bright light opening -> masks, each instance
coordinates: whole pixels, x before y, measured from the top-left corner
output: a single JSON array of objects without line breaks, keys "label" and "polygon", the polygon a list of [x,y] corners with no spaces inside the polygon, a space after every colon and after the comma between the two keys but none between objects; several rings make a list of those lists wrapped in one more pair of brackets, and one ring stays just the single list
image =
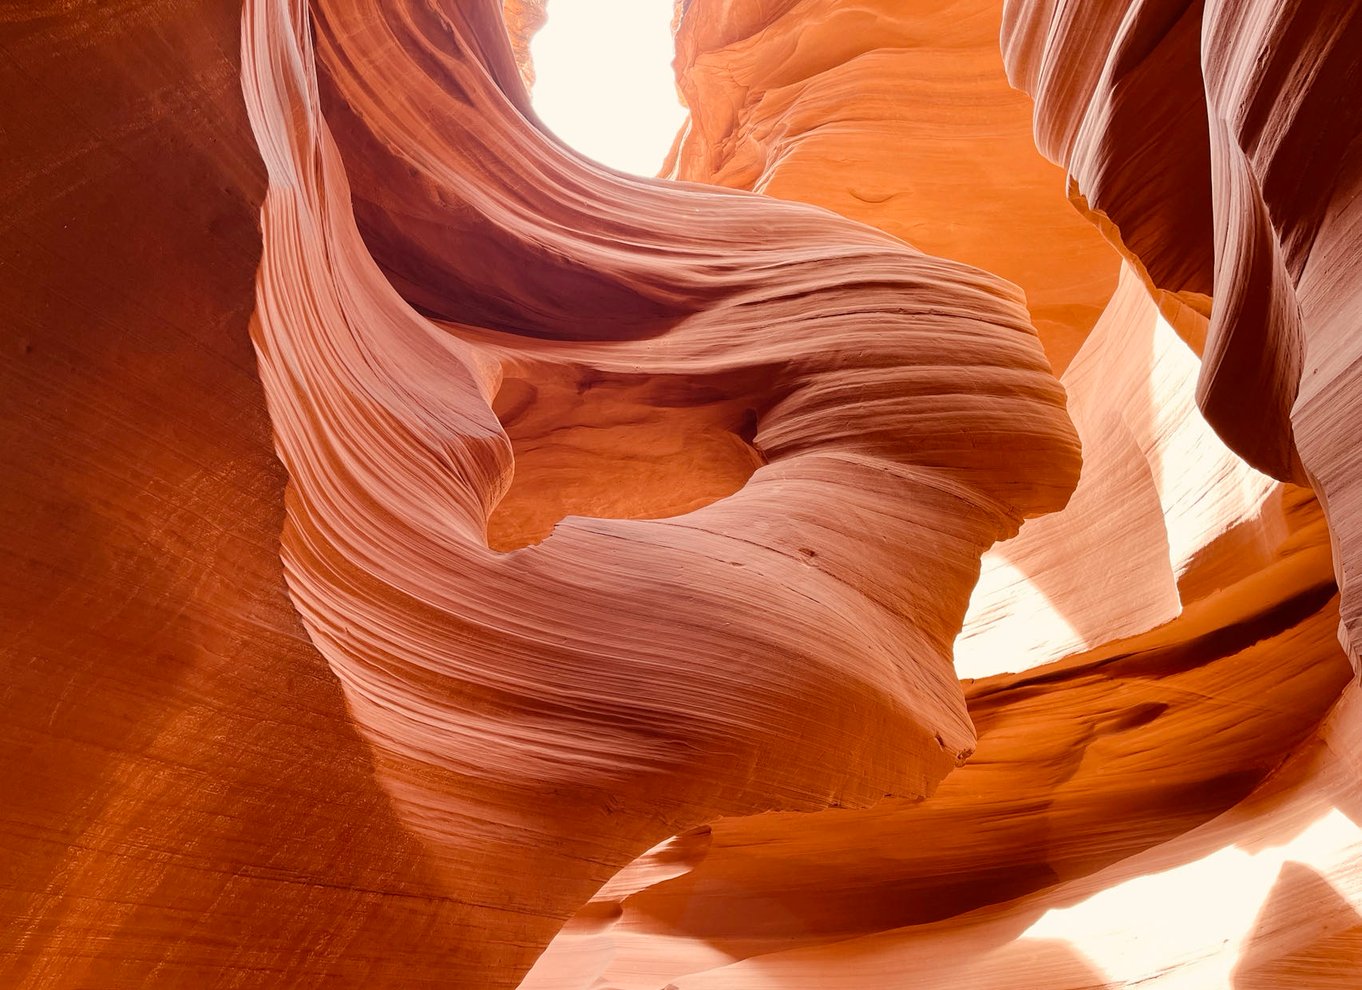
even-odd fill
[{"label": "bright light opening", "polygon": [[533,103],[540,116],[559,137],[584,155],[621,170],[647,176],[657,174],[686,115],[678,99],[671,64],[675,53],[671,27],[675,0],[548,0],[546,24],[530,42],[535,75]]}]

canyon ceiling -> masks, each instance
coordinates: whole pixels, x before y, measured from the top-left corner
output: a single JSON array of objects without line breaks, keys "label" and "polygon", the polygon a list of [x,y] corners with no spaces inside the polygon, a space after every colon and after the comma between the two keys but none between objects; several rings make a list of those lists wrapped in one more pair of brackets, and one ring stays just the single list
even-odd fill
[{"label": "canyon ceiling", "polygon": [[528,42],[553,5],[526,0],[76,0],[0,12],[0,255],[4,646],[0,709],[0,985],[27,988],[454,988],[458,990],[816,990],[850,988],[1358,990],[1362,963],[1362,3],[1297,0],[678,0],[676,83],[691,113],[657,180],[620,174],[564,147],[533,114]]}]

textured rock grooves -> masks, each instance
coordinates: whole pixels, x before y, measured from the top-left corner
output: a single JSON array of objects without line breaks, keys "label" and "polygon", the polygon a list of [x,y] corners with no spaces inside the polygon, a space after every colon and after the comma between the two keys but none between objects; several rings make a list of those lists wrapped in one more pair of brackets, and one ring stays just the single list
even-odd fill
[{"label": "textured rock grooves", "polygon": [[1198,398],[1208,420],[1235,451],[1259,468],[1283,479],[1310,480],[1329,512],[1343,599],[1342,638],[1356,667],[1362,654],[1362,599],[1352,586],[1359,546],[1356,448],[1337,428],[1362,417],[1362,337],[1353,332],[1362,285],[1362,248],[1359,244],[1362,110],[1354,96],[1362,73],[1362,11],[1356,6],[1219,0],[1155,3],[1007,0],[1002,40],[1011,79],[1037,97],[1037,137],[1045,152],[1069,170],[1088,207],[1109,221],[1108,230],[1143,266],[1153,286],[1169,294],[1213,294],[1216,302],[1207,330]]},{"label": "textured rock grooves", "polygon": [[[886,796],[922,797],[973,750],[974,739],[950,658],[982,552],[1032,514],[1061,506],[1077,478],[1078,448],[1062,399],[1016,291],[994,276],[919,254],[877,232],[792,203],[621,178],[583,163],[525,125],[520,91],[497,6],[469,2],[443,12],[341,3],[314,6],[321,101],[301,9],[248,3],[246,99],[270,173],[255,337],[279,452],[291,476],[283,554],[291,592],[313,641],[332,664],[398,813],[428,845],[469,918],[452,948],[461,986],[514,986],[563,920],[616,871],[658,841],[719,816],[866,805]],[[503,554],[487,548],[488,516],[512,480],[514,458],[491,403],[508,375],[516,393],[503,415],[553,402],[586,426],[580,466],[602,488],[632,480],[591,445],[593,429],[633,428],[639,450],[656,449],[683,416],[752,449],[745,474],[725,488],[696,477],[697,493],[727,496],[668,520],[565,518],[542,543]],[[351,216],[351,195],[375,258],[439,323],[417,316],[372,263]],[[556,489],[556,476],[531,449],[522,489]],[[372,78],[403,79],[400,102],[372,86]],[[558,429],[553,446],[577,455],[574,429]],[[627,517],[657,507],[647,500],[611,504]]]},{"label": "textured rock grooves", "polygon": [[688,0],[677,5],[678,82],[693,111],[660,180],[631,179],[579,158],[540,129],[529,106],[527,40],[553,6],[536,0],[152,0],[0,14],[1,129],[21,151],[4,157],[0,296],[13,327],[1,367],[5,653],[0,710],[0,985],[20,987],[673,988],[1354,988],[1362,960],[1362,701],[1348,660],[1357,650],[1359,208],[1359,5],[1101,0]]}]

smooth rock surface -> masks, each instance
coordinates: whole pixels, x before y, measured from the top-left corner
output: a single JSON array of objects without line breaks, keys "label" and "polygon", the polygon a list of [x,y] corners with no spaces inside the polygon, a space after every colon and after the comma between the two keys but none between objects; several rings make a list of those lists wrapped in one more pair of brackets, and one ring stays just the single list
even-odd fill
[{"label": "smooth rock surface", "polygon": [[1357,85],[1357,5],[1173,0],[685,0],[677,5],[678,83],[693,112],[662,181],[627,177],[586,161],[544,131],[530,108],[528,42],[547,11],[539,0],[151,0],[1,13],[1,292],[10,327],[0,368],[5,489],[0,759],[0,985],[30,988],[547,988],[1112,987],[1351,990],[1362,967],[1362,703],[1346,650],[1357,652]]},{"label": "smooth rock surface", "polygon": [[[291,592],[312,638],[335,669],[397,813],[428,846],[453,897],[467,905],[457,986],[513,985],[564,920],[618,869],[664,838],[724,815],[868,805],[890,795],[921,799],[974,749],[974,737],[949,657],[983,551],[1030,515],[1062,506],[1077,477],[1078,449],[1059,389],[1013,287],[982,272],[920,254],[886,235],[792,203],[619,177],[573,157],[526,125],[497,7],[473,3],[443,14],[340,3],[314,7],[320,84],[296,8],[248,4],[246,99],[271,176],[255,336],[279,452],[292,477],[283,550]],[[740,467],[685,447],[654,465],[659,486],[686,484],[685,504],[659,504],[627,446],[659,455],[674,435],[737,451]],[[507,489],[518,505],[567,498],[568,519],[521,511],[499,527],[501,551],[489,547],[489,518]],[[401,101],[380,100],[356,68],[405,82]],[[563,491],[563,456],[591,481],[582,493]],[[386,282],[369,249],[399,289],[442,320],[426,320]],[[602,502],[592,489],[638,490],[638,501]],[[555,428],[517,430],[530,414]]]},{"label": "smooth rock surface", "polygon": [[1002,40],[1011,79],[1037,98],[1036,136],[1041,149],[1067,169],[1088,207],[1105,219],[1104,230],[1166,293],[1214,294],[1198,396],[1207,419],[1233,450],[1263,471],[1313,486],[1330,516],[1342,600],[1341,638],[1356,668],[1362,655],[1362,599],[1355,587],[1359,458],[1343,424],[1358,422],[1362,350],[1354,326],[1362,283],[1362,251],[1357,244],[1358,176],[1362,174],[1362,110],[1355,97],[1362,72],[1362,7],[1355,3],[1329,4],[1184,0],[1156,3],[1007,0]]}]

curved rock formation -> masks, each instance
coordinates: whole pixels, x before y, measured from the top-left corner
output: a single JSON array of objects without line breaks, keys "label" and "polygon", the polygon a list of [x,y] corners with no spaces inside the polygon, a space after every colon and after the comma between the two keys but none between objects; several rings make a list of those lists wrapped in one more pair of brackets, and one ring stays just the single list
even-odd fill
[{"label": "curved rock formation", "polygon": [[935,0],[929,3],[827,0],[736,5],[717,0],[691,0],[678,26],[679,84],[692,113],[673,156],[672,175],[821,205],[893,234],[930,253],[966,262],[996,273],[1020,287],[1056,372],[1066,368],[1115,287],[1119,258],[1057,192],[1063,174],[1040,156],[1032,139],[1030,102],[1009,85],[999,58],[1000,6],[978,0]]},{"label": "curved rock formation", "polygon": [[[525,124],[497,7],[481,3],[415,17],[367,3],[315,5],[320,97],[299,12],[277,2],[248,5],[246,97],[271,177],[266,204],[256,344],[280,454],[292,478],[283,553],[291,590],[313,640],[332,663],[398,812],[429,845],[454,896],[469,905],[459,985],[514,985],[565,918],[618,869],[663,838],[723,815],[866,805],[888,795],[922,798],[974,748],[950,655],[983,551],[1029,515],[1060,506],[1076,478],[1077,446],[1048,367],[1013,289],[991,275],[921,255],[874,231],[789,203],[617,177],[575,158]],[[500,527],[503,554],[488,546],[489,518],[508,488],[519,506],[580,497],[599,517],[556,520],[522,510]],[[656,457],[678,438],[681,450],[656,462],[634,500],[598,498],[592,488],[634,490],[631,449]],[[377,97],[368,77],[404,79],[402,103]],[[582,493],[561,491],[564,457],[591,480]],[[418,316],[384,279],[368,250],[401,289],[440,323]],[[714,444],[739,454],[741,468],[710,454]]]},{"label": "curved rock formation", "polygon": [[[906,971],[926,985],[1090,987],[1140,985],[1250,986],[1232,976],[1233,969],[1280,966],[1323,934],[1345,936],[1319,958],[1314,977],[1290,985],[1338,987],[1355,974],[1356,947],[1345,934],[1356,924],[1358,850],[1355,713],[1333,712],[1327,733],[1231,811],[1210,817],[1247,793],[1256,772],[1226,754],[1251,751],[1244,734],[1254,733],[1240,703],[1235,728],[1204,711],[1166,707],[1117,672],[1113,684],[1091,671],[1056,690],[1071,697],[1062,707],[1020,684],[1004,687],[980,706],[981,760],[952,776],[929,802],[913,807],[814,816],[814,823],[757,819],[718,825],[709,836],[683,839],[633,867],[598,898],[594,917],[584,912],[547,954],[526,987],[613,985],[632,987],[896,986]],[[1324,612],[1301,634],[1267,642],[1258,655],[1276,670],[1288,651],[1313,650],[1325,680],[1300,685],[1303,697],[1338,687],[1345,669],[1329,641],[1331,614]],[[1271,917],[1278,872],[1294,863],[1314,871],[1332,900],[1284,917]],[[1204,771],[1228,773],[1212,780],[1178,759],[1209,737],[1218,745],[1201,750]],[[1105,724],[1073,719],[1097,694],[1105,691]],[[1133,740],[1154,727],[1168,731],[1168,750],[1144,750]],[[996,763],[986,755],[992,735],[1012,755]],[[1212,663],[1232,678],[1245,654]],[[1053,748],[1022,748],[1017,739],[1048,737]],[[1260,750],[1270,764],[1283,737],[1277,737]],[[1215,675],[1200,674],[1200,686],[1216,692]],[[1175,680],[1164,697],[1186,698]],[[1318,716],[1300,708],[1301,725]]]},{"label": "curved rock formation", "polygon": [[537,0],[196,0],[10,13],[1,22],[4,131],[21,151],[0,164],[7,233],[0,284],[13,329],[4,362],[6,521],[0,984],[27,987],[726,987],[1306,987],[1350,986],[1362,964],[1362,703],[1334,629],[1356,626],[1353,416],[1355,5],[984,0],[688,0],[677,5],[678,79],[693,111],[663,180],[633,179],[583,160],[539,128],[526,92],[526,43],[545,13]]},{"label": "curved rock formation", "polygon": [[439,986],[448,951],[432,938],[456,907],[434,880],[427,853],[393,815],[327,663],[310,644],[285,590],[278,557],[285,475],[276,458],[248,330],[260,246],[257,217],[266,182],[240,97],[240,5],[208,2],[9,7],[0,19],[3,238],[0,277],[6,320],[0,371],[0,471],[5,479],[0,576],[0,864],[0,985],[16,987]]},{"label": "curved rock formation", "polygon": [[[1133,266],[1064,379],[1084,447],[1084,479],[1065,512],[1036,521],[991,554],[956,653],[962,674],[1017,670],[1063,659],[1043,670],[976,681],[967,692],[981,741],[977,756],[921,806],[885,802],[869,811],[723,823],[658,850],[626,871],[570,924],[526,986],[762,986],[895,986],[909,970],[921,981],[983,986],[1212,985],[1333,987],[1351,980],[1359,962],[1356,784],[1346,768],[1357,757],[1349,708],[1336,712],[1326,748],[1314,748],[1259,786],[1252,797],[1199,829],[1189,828],[1237,803],[1314,722],[1348,677],[1328,634],[1337,612],[1317,598],[1328,589],[1328,545],[1315,501],[1297,488],[1279,486],[1236,459],[1207,429],[1192,405],[1207,299],[1181,285],[1176,293],[1153,286],[1142,260],[1117,239]],[[806,135],[849,130],[813,115],[753,124],[773,96],[758,90],[738,98],[730,155],[798,174],[803,198],[835,204],[844,180],[829,154],[817,168],[792,169]],[[742,65],[775,65],[784,38],[803,37],[796,7],[786,8],[742,23],[741,35],[711,42]],[[1284,670],[1307,670],[1313,656],[1321,679],[1278,712],[1301,720],[1283,737],[1251,698],[1274,694]],[[1224,686],[1174,687],[1179,678],[1214,678],[1218,655],[1249,685],[1259,655],[1268,681],[1236,703]],[[1141,888],[1135,877],[1170,870],[1150,902],[1098,891]],[[1244,869],[1231,843],[1266,841],[1285,848]],[[1122,674],[1127,665],[1171,689],[1180,702],[1148,696]],[[1169,899],[1187,897],[1192,909],[1164,927],[1155,918]],[[1259,768],[1237,730],[1248,724],[1266,745]],[[893,17],[878,25],[856,22],[862,35],[888,42],[895,30]],[[1064,924],[1047,924],[1049,911],[1087,901],[1115,907],[1068,911]],[[689,77],[735,86],[716,58],[712,72],[691,67]],[[1151,757],[1122,782],[1120,751]],[[1225,916],[1215,892],[1219,884],[1235,890],[1236,911]],[[1305,871],[1309,896],[1285,891],[1286,880]],[[1015,752],[1034,784],[1008,777]],[[820,63],[815,80],[852,71]],[[1105,934],[1082,920],[1107,910]],[[1318,897],[1292,917],[1280,904]],[[854,21],[865,13],[861,4],[837,8]],[[716,178],[724,182],[729,160],[719,157]],[[1043,708],[1065,713],[1049,724]]]},{"label": "curved rock formation", "polygon": [[1147,272],[1153,286],[1172,294],[1213,295],[1198,398],[1209,421],[1239,455],[1271,475],[1312,483],[1330,513],[1343,605],[1341,636],[1357,667],[1362,606],[1350,576],[1356,557],[1357,460],[1336,430],[1358,418],[1358,342],[1349,325],[1362,283],[1356,232],[1362,110],[1354,97],[1362,62],[1362,11],[1355,5],[1201,2],[1149,4],[1008,1],[1002,40],[1012,79],[1037,97],[1036,137],[1045,152],[1068,169],[1088,208],[1103,218],[1106,231]]}]

